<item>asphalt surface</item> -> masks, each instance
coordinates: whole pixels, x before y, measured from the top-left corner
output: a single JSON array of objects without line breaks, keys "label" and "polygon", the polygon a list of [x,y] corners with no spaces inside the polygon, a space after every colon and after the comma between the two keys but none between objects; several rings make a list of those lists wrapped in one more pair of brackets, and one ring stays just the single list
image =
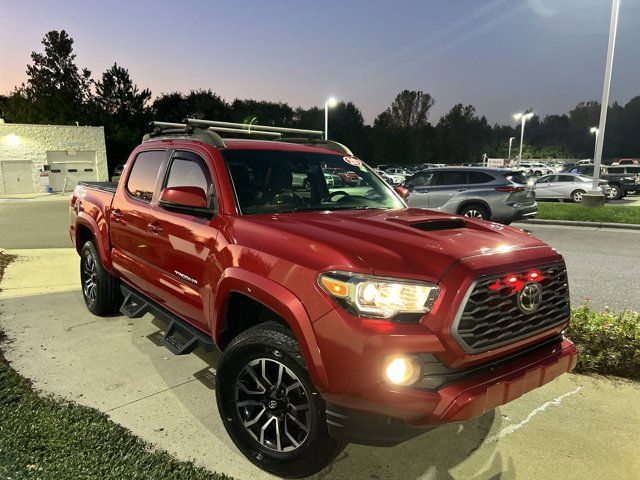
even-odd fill
[{"label": "asphalt surface", "polygon": [[513,225],[527,230],[538,238],[546,242],[558,250],[565,258],[568,270],[572,305],[577,305],[588,299],[593,306],[598,309],[609,306],[617,310],[629,307],[640,311],[640,231],[601,228],[534,225],[521,223]]},{"label": "asphalt surface", "polygon": [[69,200],[66,195],[59,200],[37,201],[17,201],[0,203],[0,248],[10,249],[71,247],[68,232],[69,221],[68,210]]},{"label": "asphalt surface", "polygon": [[[568,265],[572,304],[577,305],[589,297],[594,308],[611,307],[615,309],[631,308],[640,309],[640,231],[597,228],[536,225],[522,223],[513,225],[525,229],[551,245],[564,255]],[[0,248],[11,249],[55,248],[71,247],[68,236],[68,198],[36,202],[10,202],[0,203]]]}]

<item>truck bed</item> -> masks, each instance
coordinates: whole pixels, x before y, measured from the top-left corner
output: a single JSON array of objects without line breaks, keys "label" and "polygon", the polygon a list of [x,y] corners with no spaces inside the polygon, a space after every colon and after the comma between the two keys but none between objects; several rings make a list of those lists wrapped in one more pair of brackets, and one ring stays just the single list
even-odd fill
[{"label": "truck bed", "polygon": [[114,194],[116,193],[118,182],[108,182],[86,181],[79,181],[78,184],[85,187],[94,189],[108,192]]}]

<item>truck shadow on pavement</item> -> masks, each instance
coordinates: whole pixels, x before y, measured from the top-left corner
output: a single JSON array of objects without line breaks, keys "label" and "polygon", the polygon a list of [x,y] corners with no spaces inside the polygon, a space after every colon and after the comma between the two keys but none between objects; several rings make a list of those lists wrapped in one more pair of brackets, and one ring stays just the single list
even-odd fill
[{"label": "truck shadow on pavement", "polygon": [[[465,423],[444,425],[394,447],[380,448],[350,444],[334,463],[321,472],[309,478],[314,480],[331,479],[405,480],[409,479],[444,480],[459,478],[471,478],[479,480],[515,478],[514,467],[510,459],[504,459],[496,450],[494,441],[483,445],[490,432],[499,430],[501,421],[499,410],[493,410],[480,417]],[[215,373],[220,356],[219,352],[205,352],[197,348],[193,353],[207,366],[191,373],[210,393],[211,401],[205,410],[190,395],[175,388],[174,393],[180,401],[202,425],[218,437],[234,451],[232,441],[227,438],[224,429],[215,409]],[[159,346],[163,346],[162,336],[166,325],[162,320],[154,318],[151,323],[159,330],[146,336],[150,341]],[[474,464],[465,466],[464,472],[455,476],[456,467],[468,460]],[[470,469],[475,473],[469,476]]]}]

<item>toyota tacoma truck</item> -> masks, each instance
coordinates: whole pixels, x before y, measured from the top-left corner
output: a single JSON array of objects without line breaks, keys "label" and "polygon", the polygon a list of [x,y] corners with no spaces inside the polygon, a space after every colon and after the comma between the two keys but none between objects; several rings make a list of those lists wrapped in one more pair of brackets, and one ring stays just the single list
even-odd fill
[{"label": "toyota tacoma truck", "polygon": [[[70,200],[70,236],[79,254],[82,291],[88,309],[95,315],[123,314],[136,319],[148,313],[165,322],[164,343],[175,355],[216,348],[223,352],[216,369],[216,396],[219,413],[230,437],[244,455],[263,470],[285,477],[304,477],[325,468],[350,443],[390,447],[443,424],[466,421],[513,400],[575,368],[577,348],[562,336],[570,317],[567,271],[561,254],[524,231],[499,224],[406,206],[402,186],[394,190],[343,145],[322,139],[322,132],[189,119],[177,124],[158,122],[129,157],[118,183],[85,183],[77,186]],[[341,169],[359,176],[358,184],[328,187],[325,171]],[[308,187],[295,188],[292,179],[304,174]]]}]

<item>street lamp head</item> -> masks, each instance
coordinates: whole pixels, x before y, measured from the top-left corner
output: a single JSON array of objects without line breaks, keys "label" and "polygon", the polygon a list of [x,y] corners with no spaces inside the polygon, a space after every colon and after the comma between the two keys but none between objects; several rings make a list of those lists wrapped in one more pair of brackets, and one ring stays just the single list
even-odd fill
[{"label": "street lamp head", "polygon": [[325,103],[327,107],[331,107],[332,108],[336,106],[337,105],[337,101],[335,97],[330,97]]},{"label": "street lamp head", "polygon": [[527,120],[533,117],[534,113],[532,112],[525,113],[521,112],[514,114],[513,117],[516,121],[523,120],[521,119]]},{"label": "street lamp head", "polygon": [[597,134],[599,130],[599,128],[597,127],[591,127],[590,129],[590,133],[595,134]]}]

